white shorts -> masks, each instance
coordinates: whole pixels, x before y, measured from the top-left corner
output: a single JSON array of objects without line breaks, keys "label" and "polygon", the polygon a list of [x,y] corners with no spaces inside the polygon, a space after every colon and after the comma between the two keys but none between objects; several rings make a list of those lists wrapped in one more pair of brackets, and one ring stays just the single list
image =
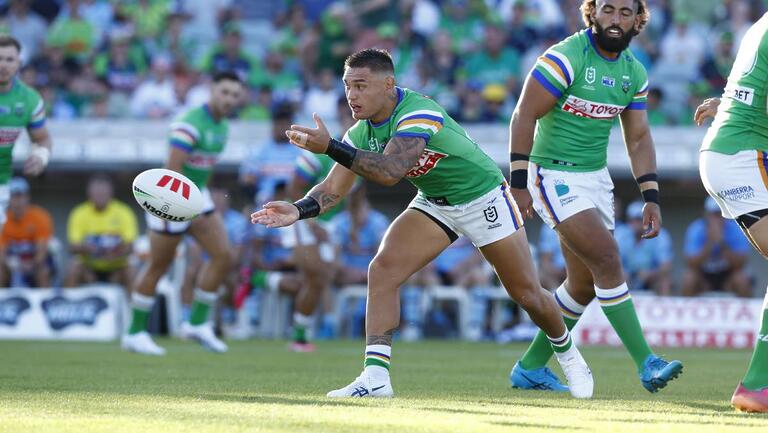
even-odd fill
[{"label": "white shorts", "polygon": [[709,151],[700,152],[699,168],[702,181],[705,188],[718,204],[724,218],[735,219],[748,213],[768,208],[768,152],[753,150],[745,150],[732,155]]},{"label": "white shorts", "polygon": [[[278,228],[282,247],[291,249],[300,246],[306,246],[318,244],[318,241],[309,224],[306,220],[300,220],[290,226]],[[333,240],[333,231],[330,223],[317,220],[315,222],[325,229],[331,241],[319,243],[319,250],[321,259],[326,262],[334,262],[336,254],[335,242]]]},{"label": "white shorts", "polygon": [[523,226],[523,219],[514,201],[509,193],[508,186],[504,183],[478,198],[470,202],[454,206],[448,205],[438,205],[428,200],[420,194],[413,199],[408,208],[417,210],[425,214],[442,228],[453,242],[462,234],[467,236],[475,246],[479,248],[508,237]]},{"label": "white shorts", "polygon": [[[193,221],[175,222],[166,220],[158,217],[147,212],[145,212],[145,218],[148,229],[159,233],[176,235],[185,233],[189,228],[192,222]],[[201,215],[207,215],[216,210],[209,191],[206,187],[201,189],[203,201],[203,207]]]},{"label": "white shorts", "polygon": [[575,172],[556,170],[543,168],[531,162],[528,169],[528,189],[532,197],[534,209],[546,224],[552,228],[561,222],[578,213],[588,209],[596,209],[606,227],[610,230],[614,229],[615,217],[614,213],[613,194],[614,185],[607,168],[589,172]]}]

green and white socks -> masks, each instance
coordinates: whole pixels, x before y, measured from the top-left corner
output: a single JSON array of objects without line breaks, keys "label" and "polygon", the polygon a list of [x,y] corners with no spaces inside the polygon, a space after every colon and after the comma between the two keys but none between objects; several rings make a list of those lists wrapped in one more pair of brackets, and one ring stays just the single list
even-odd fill
[{"label": "green and white socks", "polygon": [[294,342],[304,344],[308,342],[307,334],[307,330],[312,324],[312,316],[305,315],[298,312],[294,312],[293,317],[293,338]]},{"label": "green and white socks", "polygon": [[761,327],[760,328],[752,357],[746,374],[742,382],[743,386],[748,389],[754,391],[760,390],[768,387],[768,293],[766,293],[765,300],[763,306]]},{"label": "green and white socks", "polygon": [[613,289],[601,289],[595,285],[595,293],[605,315],[622,342],[627,349],[636,365],[638,370],[642,369],[644,360],[653,353],[645,339],[626,282]]},{"label": "green and white socks", "polygon": [[[553,343],[541,329],[535,337],[528,349],[520,360],[521,367],[528,370],[545,367],[554,352]],[[585,310],[586,306],[580,304],[575,301],[566,290],[563,284],[555,291],[554,296],[561,310],[566,327],[570,331],[575,325]],[[569,343],[571,341],[569,332]]]},{"label": "green and white socks", "polygon": [[209,313],[211,309],[216,303],[218,299],[218,294],[215,292],[208,292],[196,287],[194,291],[194,300],[191,309],[189,323],[194,326],[201,325],[208,321]]},{"label": "green and white socks", "polygon": [[391,346],[387,345],[367,345],[365,349],[364,370],[374,382],[378,383],[384,381],[389,382],[389,375],[391,352]]},{"label": "green and white socks", "polygon": [[147,330],[149,316],[154,303],[154,297],[146,296],[135,291],[131,296],[131,301],[132,319],[128,331],[128,335],[133,335]]}]

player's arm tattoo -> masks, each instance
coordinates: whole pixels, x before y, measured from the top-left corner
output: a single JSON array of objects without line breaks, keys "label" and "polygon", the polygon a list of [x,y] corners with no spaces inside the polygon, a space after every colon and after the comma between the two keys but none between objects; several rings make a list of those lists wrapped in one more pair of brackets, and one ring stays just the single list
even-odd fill
[{"label": "player's arm tattoo", "polygon": [[335,206],[341,200],[342,196],[329,191],[326,191],[320,188],[316,187],[311,190],[307,195],[313,198],[317,201],[320,206],[320,212],[321,214]]},{"label": "player's arm tattoo", "polygon": [[408,137],[398,136],[390,139],[386,146],[384,153],[379,153],[367,151],[358,151],[351,167],[352,171],[368,180],[390,186],[400,181],[410,169],[414,167],[421,156],[426,145],[426,140],[419,137]]},{"label": "player's arm tattoo", "polygon": [[392,337],[394,333],[395,329],[390,329],[383,334],[385,335],[368,336],[366,343],[368,345],[385,345],[392,346]]}]

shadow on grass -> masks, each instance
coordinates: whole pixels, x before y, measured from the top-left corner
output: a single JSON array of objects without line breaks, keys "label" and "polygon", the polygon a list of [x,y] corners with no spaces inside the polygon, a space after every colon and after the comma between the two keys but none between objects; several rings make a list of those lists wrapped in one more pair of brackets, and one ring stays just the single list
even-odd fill
[{"label": "shadow on grass", "polygon": [[584,427],[566,426],[555,426],[547,424],[539,423],[515,422],[491,422],[490,424],[506,427],[527,428],[534,428],[544,430],[566,430],[573,431],[584,430]]},{"label": "shadow on grass", "polygon": [[280,404],[300,406],[328,406],[361,407],[360,402],[363,399],[333,399],[324,397],[320,397],[312,399],[306,398],[290,398],[272,395],[244,395],[222,394],[200,394],[196,397],[201,400],[240,403],[265,404]]}]

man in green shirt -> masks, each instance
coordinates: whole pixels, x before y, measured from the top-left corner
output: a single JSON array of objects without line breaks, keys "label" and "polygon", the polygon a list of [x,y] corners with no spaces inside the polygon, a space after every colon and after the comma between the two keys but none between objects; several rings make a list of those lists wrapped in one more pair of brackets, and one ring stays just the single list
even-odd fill
[{"label": "man in green shirt", "polygon": [[[656,392],[681,373],[682,365],[679,361],[668,362],[653,354],[643,335],[624,276],[618,249],[611,232],[614,228],[613,183],[607,169],[606,155],[610,131],[616,118],[620,118],[632,170],[645,200],[643,211],[644,239],[658,236],[661,224],[654,145],[650,133],[646,111],[648,84],[646,70],[627,47],[632,39],[648,21],[646,0],[583,0],[581,10],[587,27],[548,49],[537,61],[528,78],[510,124],[510,183],[512,194],[524,215],[530,217],[534,208],[546,224],[557,231],[566,262],[567,278],[555,293],[568,327],[573,327],[589,303],[597,296],[604,313],[633,359],[643,386],[650,392]],[[510,379],[515,388],[564,391],[564,387],[546,366],[551,354],[544,335],[540,333],[511,372]]]},{"label": "man in green shirt", "polygon": [[[700,156],[700,174],[705,188],[718,204],[725,218],[736,220],[745,235],[759,253],[768,259],[768,160],[768,14],[764,14],[744,35],[721,100],[715,99],[706,100],[695,112],[695,121],[700,125],[706,117],[714,116],[714,120],[703,141]],[[768,293],[766,293],[761,323],[752,358],[745,376],[732,396],[731,404],[739,411],[756,412],[768,412]]]},{"label": "man in green shirt", "polygon": [[218,72],[213,78],[210,101],[206,104],[183,113],[171,124],[169,157],[165,168],[181,173],[197,185],[203,194],[204,205],[200,216],[189,222],[171,222],[146,213],[147,225],[149,229],[150,251],[149,262],[138,276],[132,295],[132,320],[127,334],[122,341],[122,349],[148,355],[165,355],[165,350],[154,343],[147,331],[147,321],[153,304],[157,284],[176,256],[176,248],[183,238],[183,234],[189,233],[207,253],[210,258],[203,269],[199,279],[189,321],[182,324],[180,333],[183,337],[197,341],[208,350],[219,353],[228,351],[227,345],[215,336],[212,325],[208,318],[211,307],[215,305],[218,297],[217,292],[227,273],[232,271],[229,242],[221,215],[217,213],[207,185],[212,175],[214,166],[225,146],[228,135],[228,123],[226,119],[237,107],[242,99],[245,89],[243,82],[235,72]]},{"label": "man in green shirt", "polygon": [[369,266],[366,323],[367,340],[363,373],[347,386],[327,393],[329,397],[393,397],[389,374],[392,336],[399,324],[400,314],[399,288],[408,278],[435,258],[462,234],[468,236],[494,268],[511,297],[527,310],[533,321],[545,331],[569,381],[571,393],[578,398],[591,398],[593,387],[591,372],[571,340],[552,296],[540,286],[518,210],[508,193],[508,187],[497,165],[436,102],[416,92],[396,86],[392,59],[386,51],[368,48],[347,57],[343,79],[348,103],[357,122],[345,133],[342,141],[333,139],[319,117],[315,114],[316,129],[294,125],[286,134],[295,145],[315,153],[326,154],[336,162],[324,180],[309,191],[305,197],[293,203],[281,201],[267,203],[262,210],[252,214],[252,222],[272,227],[284,227],[331,210],[349,192],[358,176],[390,187],[406,177],[419,191],[409,207],[390,226],[376,256]]},{"label": "man in green shirt", "polygon": [[0,34],[0,216],[0,225],[4,222],[5,212],[10,196],[8,184],[13,172],[12,161],[13,148],[22,130],[26,130],[32,144],[30,155],[24,165],[24,174],[28,176],[36,176],[42,173],[46,167],[50,158],[52,144],[50,135],[45,124],[46,119],[44,102],[39,93],[16,77],[20,67],[20,57],[21,47],[18,41],[10,36]]}]

